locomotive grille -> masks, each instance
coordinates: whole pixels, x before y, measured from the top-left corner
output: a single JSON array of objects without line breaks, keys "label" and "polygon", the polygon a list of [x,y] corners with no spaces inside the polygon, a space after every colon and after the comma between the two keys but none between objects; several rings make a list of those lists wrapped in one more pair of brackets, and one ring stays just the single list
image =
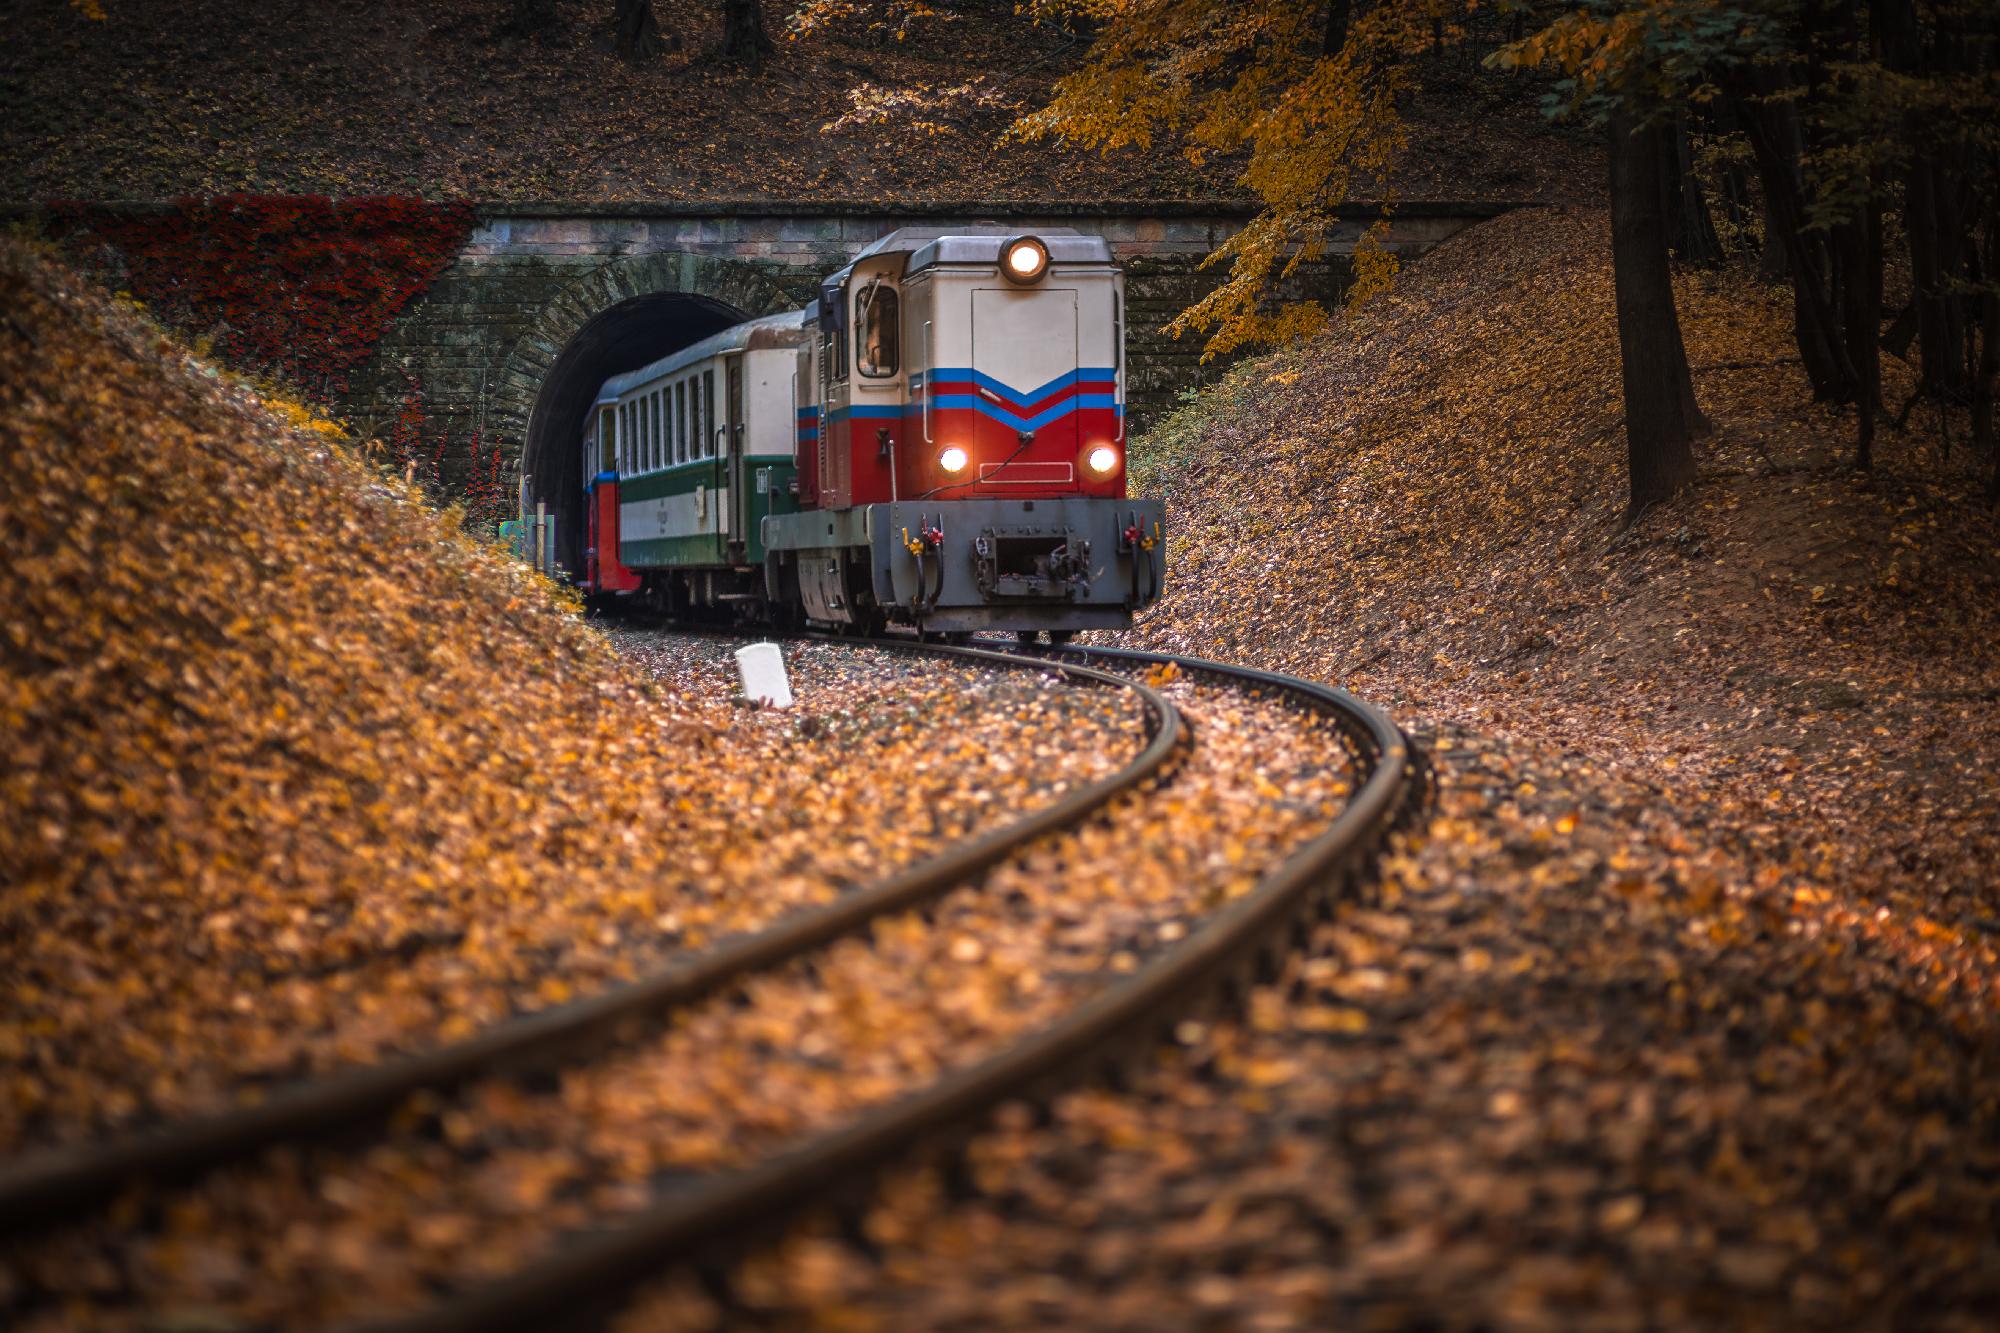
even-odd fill
[{"label": "locomotive grille", "polygon": [[1012,533],[988,528],[973,541],[978,586],[983,597],[989,600],[1008,598],[1073,599],[1087,592],[1089,584],[1089,543],[1067,529],[1057,532]]}]

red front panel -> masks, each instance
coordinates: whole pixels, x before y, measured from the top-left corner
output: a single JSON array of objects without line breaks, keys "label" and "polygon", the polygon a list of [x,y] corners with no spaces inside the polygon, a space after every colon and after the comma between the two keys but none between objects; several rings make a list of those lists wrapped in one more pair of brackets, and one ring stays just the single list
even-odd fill
[{"label": "red front panel", "polygon": [[623,565],[619,558],[619,487],[617,481],[608,474],[594,482],[588,494],[589,541],[586,557],[586,584],[594,592],[628,592],[638,590],[640,578]]},{"label": "red front panel", "polygon": [[[996,413],[961,407],[933,409],[930,422],[931,444],[923,444],[921,428],[913,430],[902,473],[910,479],[903,496],[932,490],[941,498],[1037,498],[1070,495],[1121,498],[1125,495],[1125,466],[1119,414],[1112,406],[1074,409],[1031,430],[1032,438],[1024,443],[1018,417],[1009,421]],[[966,450],[968,463],[957,473],[946,472],[940,460],[945,451],[954,446]],[[1112,469],[1101,473],[1090,467],[1090,454],[1101,446],[1109,446],[1117,457]]]}]

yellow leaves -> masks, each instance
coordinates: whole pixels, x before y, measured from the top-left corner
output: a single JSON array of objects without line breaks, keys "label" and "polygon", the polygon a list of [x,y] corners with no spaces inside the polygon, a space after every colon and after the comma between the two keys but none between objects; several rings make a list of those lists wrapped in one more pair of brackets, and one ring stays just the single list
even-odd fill
[{"label": "yellow leaves", "polygon": [[1278,1086],[1291,1081],[1300,1073],[1300,1065],[1296,1060],[1276,1057],[1253,1058],[1234,1071],[1239,1079],[1250,1087],[1260,1089]]},{"label": "yellow leaves", "polygon": [[[1243,180],[1265,204],[1265,211],[1215,249],[1207,263],[1230,263],[1227,280],[1168,325],[1171,333],[1208,332],[1204,361],[1247,346],[1296,341],[1320,331],[1328,315],[1316,301],[1269,302],[1274,285],[1323,258],[1334,221],[1327,204],[1352,199],[1359,178],[1382,198],[1381,179],[1407,145],[1398,102],[1413,81],[1413,61],[1438,43],[1462,40],[1456,5],[1444,0],[1366,7],[1352,18],[1342,49],[1326,54],[1324,28],[1300,5],[1270,0],[1228,5],[1100,6],[1047,0],[1032,12],[1088,13],[1102,21],[1083,68],[1059,80],[1049,106],[1018,119],[1009,136],[1021,140],[1053,138],[1107,151],[1149,146],[1157,131],[1186,129],[1185,153],[1197,166],[1214,154],[1248,153]],[[1398,266],[1379,222],[1355,246],[1350,304],[1356,309],[1386,290]]]},{"label": "yellow leaves", "polygon": [[1295,1007],[1289,1015],[1291,1025],[1301,1031],[1338,1035],[1355,1035],[1366,1031],[1369,1025],[1368,1015],[1361,1009],[1344,1006],[1307,1005]]},{"label": "yellow leaves", "polygon": [[1399,257],[1384,244],[1389,230],[1389,220],[1383,219],[1368,227],[1356,241],[1351,260],[1351,282],[1346,299],[1347,309],[1357,310],[1388,291],[1400,267]]}]

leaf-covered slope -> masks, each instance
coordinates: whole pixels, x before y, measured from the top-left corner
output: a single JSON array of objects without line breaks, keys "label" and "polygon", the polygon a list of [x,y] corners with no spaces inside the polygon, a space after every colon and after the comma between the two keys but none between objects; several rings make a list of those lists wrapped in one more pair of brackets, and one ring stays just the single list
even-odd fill
[{"label": "leaf-covered slope", "polygon": [[[16,1068],[2,1122],[65,1108],[64,1083],[98,1058],[174,1068],[197,1060],[158,1025],[158,1011],[206,1001],[246,1015],[236,1063],[284,1065],[286,1025],[371,1024],[368,967],[448,937],[480,950],[483,902],[557,893],[567,855],[630,868],[601,826],[657,814],[662,795],[620,780],[610,767],[621,758],[670,783],[657,754],[704,731],[665,694],[627,683],[607,645],[538,579],[322,434],[291,426],[124,311],[10,243],[0,254],[0,519],[9,549],[0,566],[0,723],[7,759],[0,795],[0,967],[10,979],[0,1051]],[[358,970],[352,1011],[288,1016],[284,980]]]},{"label": "leaf-covered slope", "polygon": [[[1620,535],[1624,439],[1607,231],[1599,212],[1521,211],[1462,234],[1413,266],[1390,295],[1301,349],[1245,367],[1137,445],[1134,482],[1170,496],[1170,595],[1142,629],[1152,641],[1304,671],[1436,717],[1541,736],[1711,796],[1744,820],[1796,820],[1801,837],[1840,842],[1892,874],[1898,861],[1921,861],[1926,878],[1972,886],[1978,857],[2000,852],[1989,804],[2000,723],[2000,541],[1962,446],[1944,463],[1928,407],[1905,432],[1889,431],[1874,479],[1843,470],[1852,418],[1812,402],[1791,343],[1785,297],[1737,272],[1682,280],[1679,297],[1699,398],[1719,429],[1701,451],[1698,489]],[[1891,360],[1888,402],[1907,394],[1908,368]],[[1850,831],[1829,822],[1850,813],[1868,822]]]}]

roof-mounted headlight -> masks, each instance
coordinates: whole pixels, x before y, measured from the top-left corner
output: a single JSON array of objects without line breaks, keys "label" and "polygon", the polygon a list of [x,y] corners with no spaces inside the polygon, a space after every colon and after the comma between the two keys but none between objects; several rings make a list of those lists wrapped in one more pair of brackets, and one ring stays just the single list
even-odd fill
[{"label": "roof-mounted headlight", "polygon": [[1028,285],[1039,281],[1047,271],[1050,260],[1049,251],[1042,241],[1032,236],[1023,236],[1006,241],[1001,250],[1001,270],[1004,277],[1017,284]]}]

